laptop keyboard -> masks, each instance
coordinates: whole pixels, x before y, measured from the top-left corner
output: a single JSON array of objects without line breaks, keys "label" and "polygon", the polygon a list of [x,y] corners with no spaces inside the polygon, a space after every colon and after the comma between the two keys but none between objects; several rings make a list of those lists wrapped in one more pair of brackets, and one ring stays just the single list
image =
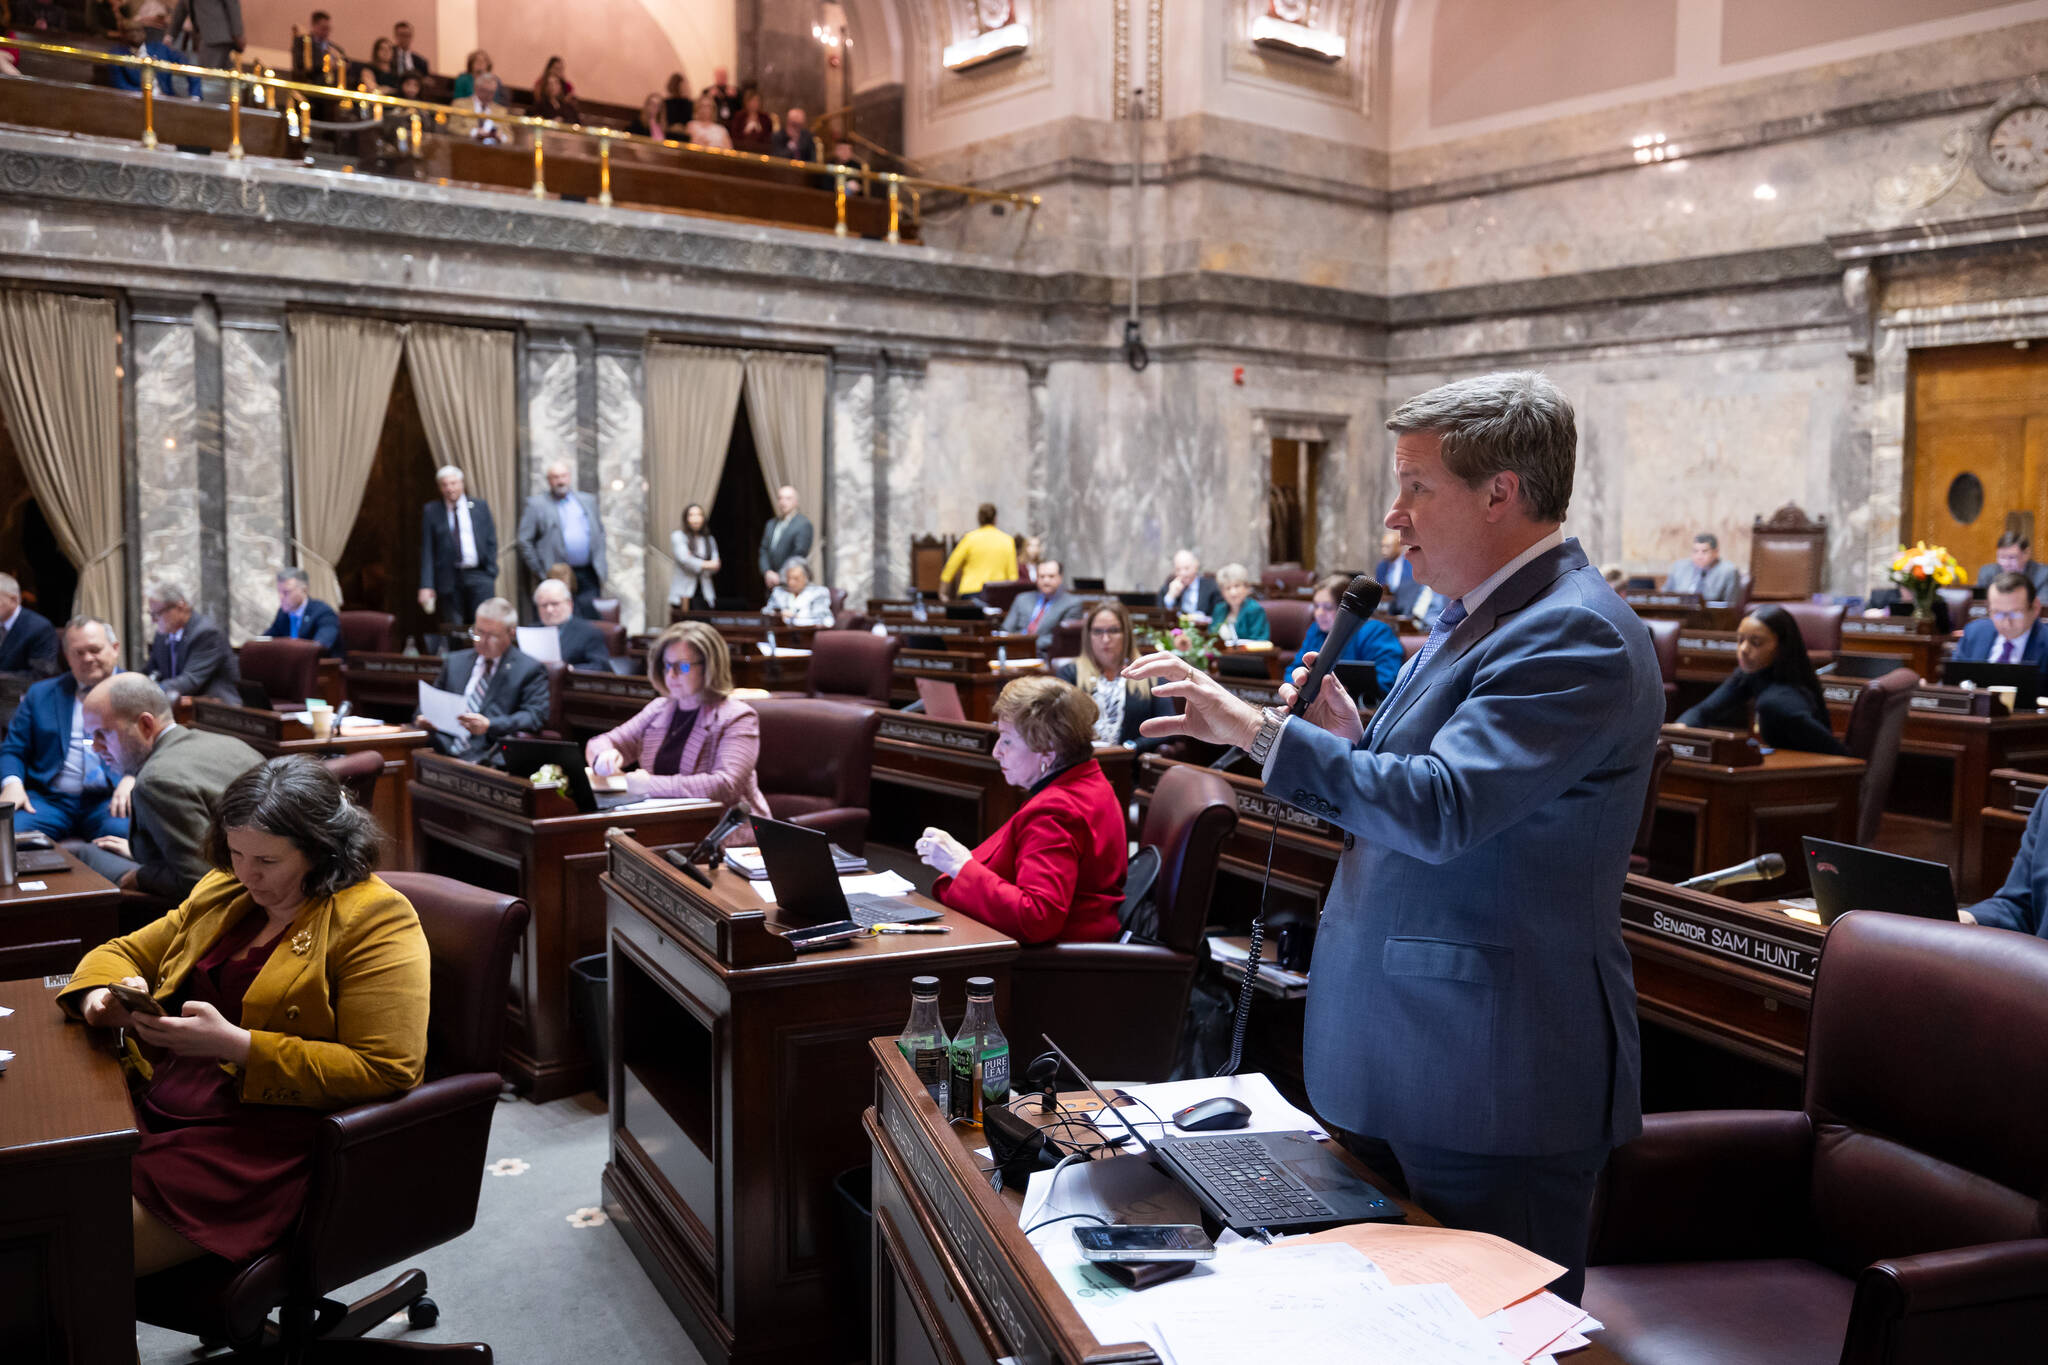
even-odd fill
[{"label": "laptop keyboard", "polygon": [[1331,1217],[1335,1212],[1281,1165],[1276,1164],[1261,1141],[1249,1136],[1179,1139],[1171,1147],[1176,1160],[1185,1164],[1226,1201],[1231,1217],[1254,1225]]},{"label": "laptop keyboard", "polygon": [[891,897],[870,893],[856,893],[846,897],[849,918],[864,928],[887,923],[910,923],[927,922],[941,918],[939,912],[921,906],[907,898]]}]

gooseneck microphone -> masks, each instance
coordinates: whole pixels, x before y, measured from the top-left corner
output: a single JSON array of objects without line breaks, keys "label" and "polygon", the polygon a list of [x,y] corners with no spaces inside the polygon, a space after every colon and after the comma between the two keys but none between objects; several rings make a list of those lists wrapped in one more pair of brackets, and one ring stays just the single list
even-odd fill
[{"label": "gooseneck microphone", "polygon": [[1777,878],[1785,874],[1786,864],[1782,855],[1775,852],[1768,852],[1745,862],[1702,874],[1677,884],[1679,888],[1709,892],[1728,886]]}]

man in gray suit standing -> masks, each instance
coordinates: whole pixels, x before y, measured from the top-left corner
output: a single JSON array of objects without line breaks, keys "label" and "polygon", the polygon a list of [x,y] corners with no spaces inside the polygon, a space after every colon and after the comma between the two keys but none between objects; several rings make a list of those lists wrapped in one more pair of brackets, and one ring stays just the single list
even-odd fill
[{"label": "man in gray suit standing", "polygon": [[1325,686],[1303,719],[1249,706],[1172,655],[1149,655],[1127,670],[1187,706],[1186,715],[1145,721],[1145,735],[1185,734],[1244,747],[1262,765],[1266,791],[1345,830],[1344,850],[1317,936],[1304,1043],[1307,1085],[1318,1113],[1344,1129],[1385,1139],[1418,1202],[1449,1225],[1497,1233],[1568,1267],[1553,1289],[1576,1303],[1582,1291],[1593,1185],[1610,1149],[1640,1132],[1639,1049],[1630,959],[1621,936],[1619,905],[1662,715],[1661,681],[1647,630],[1561,528],[1572,488],[1577,433],[1570,404],[1542,375],[1513,372],[1457,382],[1408,401],[1390,417],[1399,487],[1385,525],[1398,531],[1416,578],[1449,601],[1433,632],[1366,725],[1340,688]]},{"label": "man in gray suit standing", "polygon": [[566,564],[573,572],[576,615],[597,620],[595,602],[606,574],[605,539],[595,496],[573,488],[571,466],[559,460],[544,470],[550,492],[528,498],[517,531],[518,552],[536,582],[547,577],[556,564]]},{"label": "man in gray suit standing", "polygon": [[173,44],[189,25],[193,36],[194,64],[219,69],[229,69],[234,55],[243,51],[245,46],[244,28],[240,0],[180,0],[167,32]]}]

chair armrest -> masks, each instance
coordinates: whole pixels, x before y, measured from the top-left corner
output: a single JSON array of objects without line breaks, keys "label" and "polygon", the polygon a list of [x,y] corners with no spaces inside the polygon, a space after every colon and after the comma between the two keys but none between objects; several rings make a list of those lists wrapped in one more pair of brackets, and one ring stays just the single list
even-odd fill
[{"label": "chair armrest", "polygon": [[2040,1238],[1965,1247],[1879,1261],[1864,1269],[1859,1278],[1842,1360],[1843,1365],[1927,1365],[1956,1360],[2019,1360],[2037,1353],[2048,1336],[2048,1239]]},{"label": "chair armrest", "polygon": [[1808,1243],[1813,1129],[1806,1113],[1794,1111],[1696,1111],[1648,1115],[1642,1135],[1614,1150],[1596,1190],[1589,1263],[1714,1260],[1805,1254]]},{"label": "chair armrest", "polygon": [[1187,974],[1193,969],[1193,957],[1156,944],[1137,943],[1057,941],[1024,947],[1010,965],[1012,972],[1077,972]]}]

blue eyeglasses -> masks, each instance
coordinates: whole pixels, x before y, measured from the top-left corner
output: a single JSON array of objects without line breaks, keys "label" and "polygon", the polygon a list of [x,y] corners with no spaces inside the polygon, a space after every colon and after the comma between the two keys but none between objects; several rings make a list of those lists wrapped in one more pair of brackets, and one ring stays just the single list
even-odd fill
[{"label": "blue eyeglasses", "polygon": [[692,671],[692,664],[686,660],[664,660],[663,669],[666,674],[675,675],[686,675]]}]

